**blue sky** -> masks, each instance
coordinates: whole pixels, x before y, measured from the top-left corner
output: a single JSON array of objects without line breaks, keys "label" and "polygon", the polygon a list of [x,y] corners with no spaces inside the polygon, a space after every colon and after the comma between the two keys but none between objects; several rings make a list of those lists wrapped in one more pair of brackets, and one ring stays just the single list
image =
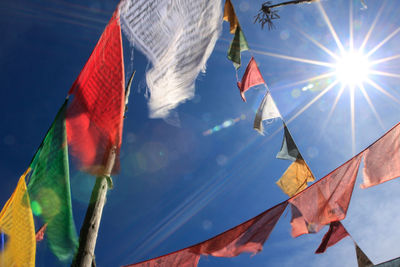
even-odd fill
[{"label": "blue sky", "polygon": [[[277,120],[266,126],[266,136],[260,136],[252,127],[255,112],[266,89],[261,85],[245,93],[248,103],[243,103],[237,90],[235,71],[226,54],[232,36],[225,21],[222,34],[208,63],[206,74],[200,74],[196,82],[196,97],[175,109],[181,125],[176,127],[159,119],[149,119],[146,98],[145,70],[151,67],[144,56],[124,41],[125,68],[127,76],[135,69],[136,73],[124,128],[120,175],[113,177],[115,188],[109,192],[100,229],[96,252],[97,266],[116,266],[141,261],[180,249],[207,239],[253,217],[287,198],[275,184],[291,162],[274,159],[282,140],[281,120]],[[302,32],[335,53],[341,52],[317,4],[282,7],[275,30],[262,29],[252,21],[263,1],[232,0],[252,52],[243,52],[239,78],[243,73],[247,62],[253,54],[284,119],[289,122],[288,127],[301,152],[314,174],[319,179],[369,145],[400,120],[400,104],[365,82],[365,89],[376,111],[377,117],[360,89],[354,89],[354,127],[351,118],[351,90],[344,89],[335,109],[331,109],[340,90],[339,83],[302,113],[298,113],[335,80],[335,76],[315,82],[298,82],[333,70],[323,66],[285,59],[276,54],[334,64],[334,59],[306,37]],[[90,54],[118,1],[66,1],[58,0],[12,1],[6,0],[0,2],[0,82],[3,94],[0,138],[0,205],[4,205],[14,189],[20,176],[25,170],[71,86]],[[397,247],[400,231],[397,227],[400,183],[396,180],[361,191],[359,175],[347,217],[343,223],[355,240],[375,264],[399,256]],[[199,266],[356,266],[356,258],[351,239],[347,238],[321,255],[314,254],[325,231],[293,239],[290,235],[290,213],[286,211],[260,253],[252,258],[248,253],[235,258],[201,258]],[[333,0],[321,2],[345,50],[350,46],[350,3],[353,2],[354,48],[359,47],[382,7],[380,16],[365,46],[365,51],[370,51],[400,26],[398,18],[399,8],[395,0],[368,1],[368,10],[362,10],[359,1]],[[95,178],[79,172],[71,163],[71,182],[75,223],[80,229]],[[400,54],[400,36],[396,34],[369,57],[371,61]],[[398,78],[371,74],[369,78],[395,98],[400,99]],[[38,244],[37,266],[61,266],[50,253],[46,243]],[[373,69],[399,75],[399,58],[376,65]],[[236,118],[238,122],[207,135],[203,132]]]}]

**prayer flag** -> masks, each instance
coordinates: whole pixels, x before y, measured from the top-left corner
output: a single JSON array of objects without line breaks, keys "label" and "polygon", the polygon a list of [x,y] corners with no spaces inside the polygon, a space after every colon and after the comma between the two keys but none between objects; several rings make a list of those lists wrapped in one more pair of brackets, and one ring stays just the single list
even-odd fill
[{"label": "prayer flag", "polygon": [[[400,257],[398,258],[396,258],[379,264],[373,265],[363,265],[366,267],[374,266],[375,267],[396,267],[400,266]],[[359,267],[361,267],[363,266],[359,264]],[[373,262],[369,263],[372,264],[372,263]]]},{"label": "prayer flag", "polygon": [[72,209],[71,198],[69,173],[68,150],[67,140],[65,128],[65,120],[67,101],[64,102],[42,143],[32,161],[30,168],[32,169],[30,180],[28,184],[28,190],[30,197],[33,214],[40,217],[47,227],[47,241],[52,252],[56,255],[59,260],[64,261],[71,259],[74,255],[78,245],[78,239],[74,222]]},{"label": "prayer flag", "polygon": [[169,267],[173,266],[192,267],[196,267],[200,258],[200,255],[195,253],[191,252],[190,247],[185,249],[181,250],[162,256],[149,260],[134,264],[123,266],[126,267]]},{"label": "prayer flag", "polygon": [[284,159],[294,161],[299,158],[301,158],[300,152],[299,151],[290,133],[285,124],[286,123],[283,123],[284,127],[284,137],[282,142],[281,149],[278,153],[276,157],[276,158],[280,159]]},{"label": "prayer flag", "polygon": [[363,155],[358,155],[339,167],[335,170],[311,186],[289,200],[299,213],[292,213],[292,236],[296,237],[303,234],[318,232],[323,226],[335,221],[339,221],[345,218],[360,164]]},{"label": "prayer flag", "polygon": [[[370,267],[374,266],[374,265],[365,253],[361,250],[357,244],[355,244],[357,260],[358,263],[358,267]],[[380,264],[376,266],[387,267],[394,267],[399,265],[388,265]]]},{"label": "prayer flag", "polygon": [[311,182],[315,180],[315,179],[309,168],[305,162],[305,161],[301,159],[297,159],[296,161],[292,163],[282,176],[276,183],[282,190],[286,194],[291,197],[300,192],[304,190],[307,186],[307,182]]},{"label": "prayer flag", "polygon": [[8,200],[0,213],[0,226],[1,232],[5,234],[8,238],[4,250],[0,252],[0,266],[21,266],[34,267],[35,265],[36,242],[35,237],[35,230],[32,212],[31,210],[29,198],[25,181],[25,178],[30,169],[29,169],[21,176],[14,192]]},{"label": "prayer flag", "polygon": [[258,131],[260,134],[264,135],[264,131],[262,121],[281,117],[280,113],[268,89],[257,111],[254,121],[254,129]]},{"label": "prayer flag", "polygon": [[68,107],[66,123],[68,142],[70,146],[72,155],[77,158],[81,169],[95,175],[104,175],[106,165],[111,149],[116,148],[117,155],[114,163],[113,174],[119,171],[119,150],[121,142],[124,106],[124,72],[122,48],[121,33],[118,11],[115,11],[92,53],[89,59],[71,88],[69,93],[74,95],[71,105]]},{"label": "prayer flag", "polygon": [[152,1],[144,0],[123,0],[120,4],[121,19],[122,27],[128,38],[135,47],[143,52],[152,63],[152,68],[146,73],[146,80],[150,95],[149,103],[150,117],[155,118],[166,118],[171,110],[187,100],[193,98],[195,94],[194,83],[200,71],[205,72],[206,62],[211,54],[221,31],[222,11],[220,0],[190,0],[176,1],[156,0]]},{"label": "prayer flag", "polygon": [[364,158],[363,181],[362,188],[367,188],[390,180],[400,176],[400,124],[390,130],[367,149],[364,152]]},{"label": "prayer flag", "polygon": [[44,239],[44,235],[47,227],[47,224],[45,224],[36,232],[35,239],[36,237],[36,242],[39,242],[43,240]]},{"label": "prayer flag", "polygon": [[264,84],[265,83],[263,78],[260,72],[256,62],[253,57],[252,57],[249,62],[241,81],[242,82],[237,82],[238,87],[240,92],[240,94],[244,102],[246,102],[246,99],[244,93],[252,87],[260,84]]},{"label": "prayer flag", "polygon": [[248,44],[242,31],[240,26],[238,25],[236,29],[234,37],[230,45],[228,52],[228,59],[232,61],[235,68],[238,69],[241,65],[241,52],[249,49]]},{"label": "prayer flag", "polygon": [[344,238],[350,235],[348,233],[340,221],[335,221],[330,223],[329,229],[327,233],[324,236],[319,247],[318,248],[315,253],[317,254],[324,253],[328,247],[330,247],[334,245]]},{"label": "prayer flag", "polygon": [[238,19],[236,15],[232,4],[230,0],[226,0],[224,8],[224,15],[223,19],[226,21],[230,23],[230,33],[233,34],[234,34],[239,24]]},{"label": "prayer flag", "polygon": [[249,220],[219,235],[201,243],[193,247],[192,250],[203,255],[210,255],[218,257],[234,257],[244,252],[248,252],[257,253],[261,251],[264,243],[268,238],[274,227],[281,216],[287,205],[287,202],[285,201]]}]

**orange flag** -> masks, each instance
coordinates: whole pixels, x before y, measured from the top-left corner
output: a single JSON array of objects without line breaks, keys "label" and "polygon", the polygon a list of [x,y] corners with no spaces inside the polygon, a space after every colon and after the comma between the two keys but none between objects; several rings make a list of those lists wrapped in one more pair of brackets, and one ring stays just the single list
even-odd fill
[{"label": "orange flag", "polygon": [[264,84],[265,82],[253,57],[252,57],[249,62],[246,69],[241,81],[237,83],[241,96],[244,102],[246,102],[245,96],[244,93],[252,87],[257,85]]},{"label": "orange flag", "polygon": [[238,19],[236,15],[232,4],[230,0],[226,0],[224,8],[224,14],[223,19],[228,22],[230,23],[230,33],[233,34],[234,34],[239,24]]},{"label": "orange flag", "polygon": [[398,124],[367,149],[364,153],[363,183],[360,187],[367,188],[390,180],[400,176],[400,124]]},{"label": "orange flag", "polygon": [[90,57],[69,92],[74,96],[71,104],[68,108],[67,113],[66,123],[68,142],[71,148],[70,153],[77,159],[81,169],[95,175],[103,175],[105,170],[105,166],[111,150],[115,146],[117,155],[116,158],[113,173],[117,172],[119,168],[119,149],[121,144],[124,104],[124,72],[120,23],[118,10],[116,11],[104,31]]},{"label": "orange flag", "polygon": [[292,204],[292,236],[296,237],[303,234],[319,232],[324,226],[334,221],[339,221],[345,218],[353,190],[359,167],[362,157],[362,153],[339,167],[323,178],[288,201]]},{"label": "orange flag", "polygon": [[201,256],[190,251],[190,247],[185,249],[181,250],[162,256],[149,260],[134,264],[123,266],[126,267],[168,267],[173,266],[192,267],[196,267]]},{"label": "orange flag", "polygon": [[324,253],[328,247],[330,247],[334,245],[344,238],[350,235],[348,233],[340,221],[330,222],[330,226],[328,231],[324,236],[319,247],[318,248],[315,252],[317,254]]}]

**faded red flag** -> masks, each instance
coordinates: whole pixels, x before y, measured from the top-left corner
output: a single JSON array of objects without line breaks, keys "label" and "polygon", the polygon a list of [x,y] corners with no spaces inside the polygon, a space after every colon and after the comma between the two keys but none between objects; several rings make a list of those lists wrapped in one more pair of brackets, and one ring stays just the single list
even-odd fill
[{"label": "faded red flag", "polygon": [[36,242],[39,242],[43,240],[44,239],[44,235],[47,227],[47,223],[43,225],[42,226],[36,233]]},{"label": "faded red flag", "polygon": [[252,57],[249,62],[247,66],[244,74],[241,81],[237,83],[240,93],[241,96],[244,102],[246,102],[246,99],[244,93],[252,87],[260,84],[264,84],[265,82],[253,57]]},{"label": "faded red flag", "polygon": [[257,253],[261,251],[264,243],[267,239],[272,231],[275,225],[281,216],[288,203],[285,201],[249,220],[219,235],[192,247],[192,251],[204,255],[210,255],[218,257],[234,257],[244,252],[248,252]]},{"label": "faded red flag", "polygon": [[315,252],[317,254],[324,253],[328,247],[330,247],[334,245],[344,238],[350,235],[348,233],[340,221],[335,221],[330,223],[330,226],[328,231],[324,236],[319,247],[318,248]]},{"label": "faded red flag", "polygon": [[67,113],[66,124],[68,140],[71,154],[77,159],[81,169],[95,175],[103,175],[105,166],[112,147],[115,146],[117,152],[113,173],[119,171],[119,149],[121,144],[124,104],[124,72],[120,23],[118,11],[115,11],[112,17],[99,40],[91,55],[69,92],[69,94],[74,95],[72,102],[68,108]]},{"label": "faded red flag", "polygon": [[[332,172],[289,200],[293,206],[292,213],[292,236],[295,237],[309,233],[315,233],[322,229],[323,226],[335,221],[343,220],[345,218],[362,157],[362,154],[353,158],[336,169]],[[293,212],[293,208],[296,212]]]},{"label": "faded red flag", "polygon": [[134,264],[123,266],[126,267],[168,267],[172,266],[189,267],[196,267],[201,256],[190,251],[190,247],[185,249],[181,250],[162,256],[149,260]]},{"label": "faded red flag", "polygon": [[360,187],[365,188],[370,187],[387,181],[396,178],[400,176],[400,124],[398,124],[367,149],[364,153],[363,183]]}]

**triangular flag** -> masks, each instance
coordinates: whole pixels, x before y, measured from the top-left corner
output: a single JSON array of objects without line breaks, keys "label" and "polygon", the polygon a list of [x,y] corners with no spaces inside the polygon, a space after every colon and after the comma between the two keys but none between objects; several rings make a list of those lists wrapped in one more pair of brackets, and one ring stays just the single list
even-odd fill
[{"label": "triangular flag", "polygon": [[9,200],[8,200],[0,213],[0,226],[1,232],[8,236],[4,250],[0,252],[0,266],[24,266],[31,267],[35,266],[36,241],[35,238],[35,230],[32,212],[31,210],[29,197],[25,181],[25,177],[30,170],[29,168],[20,178],[16,188]]},{"label": "triangular flag", "polygon": [[350,235],[348,233],[340,221],[330,222],[329,230],[324,236],[319,247],[318,248],[315,253],[317,254],[324,253],[328,247],[330,247],[334,245],[344,238]]},{"label": "triangular flag", "polygon": [[280,112],[279,111],[268,89],[257,111],[254,121],[254,129],[258,131],[260,134],[264,135],[264,131],[262,121],[277,118],[281,118]]},{"label": "triangular flag", "polygon": [[231,43],[228,52],[228,56],[227,54],[228,59],[232,61],[235,68],[238,69],[241,65],[241,52],[249,49],[247,42],[243,33],[240,26],[237,26],[234,37]]},{"label": "triangular flag", "polygon": [[[364,252],[360,249],[358,245],[355,242],[356,255],[357,257],[358,267],[370,267],[374,266],[374,265]],[[388,265],[388,267],[391,266],[398,266],[396,265]],[[382,267],[384,266],[383,264]],[[380,264],[379,266],[381,266]]]},{"label": "triangular flag", "polygon": [[127,265],[123,267],[169,267],[173,266],[192,267],[196,267],[200,258],[200,254],[193,253],[189,248],[181,250],[172,253],[149,260],[134,264]]},{"label": "triangular flag", "polygon": [[364,155],[363,183],[360,187],[367,188],[390,180],[400,176],[400,124],[398,124],[379,139],[373,144],[363,153]]},{"label": "triangular flag", "polygon": [[44,235],[47,227],[47,224],[45,224],[36,232],[35,239],[36,237],[36,242],[39,242],[43,240],[44,239]]},{"label": "triangular flag", "polygon": [[228,22],[230,23],[230,33],[233,34],[234,34],[239,24],[238,19],[236,15],[232,4],[230,0],[226,0],[224,7],[224,14],[223,19]]},{"label": "triangular flag", "polygon": [[252,87],[260,84],[264,84],[265,83],[263,78],[260,72],[256,62],[252,56],[247,66],[244,74],[241,81],[237,83],[240,93],[241,96],[243,101],[246,102],[246,99],[244,93]]},{"label": "triangular flag", "polygon": [[345,218],[350,201],[362,156],[358,155],[336,169],[332,172],[289,200],[289,201],[297,210],[299,214],[292,214],[292,236],[296,237],[303,234],[319,232],[324,226],[334,221],[339,221]]},{"label": "triangular flag", "polygon": [[294,161],[299,158],[301,158],[301,156],[297,147],[287,127],[284,122],[284,137],[282,142],[281,149],[276,156],[276,158]]},{"label": "triangular flag", "polygon": [[309,168],[305,162],[305,161],[301,159],[297,159],[296,161],[292,163],[282,176],[276,183],[282,190],[286,194],[291,197],[300,192],[304,190],[307,186],[307,182],[311,182],[315,180],[315,179]]},{"label": "triangular flag", "polygon": [[66,100],[58,113],[48,132],[31,163],[30,167],[32,170],[28,188],[33,213],[41,218],[43,222],[47,224],[47,241],[52,252],[56,255],[59,260],[64,261],[71,259],[74,255],[78,245],[78,239],[74,222],[72,209],[71,198],[69,173],[68,150],[67,140],[65,128],[65,119],[67,102]]},{"label": "triangular flag", "polygon": [[104,175],[107,161],[113,148],[116,148],[116,156],[113,173],[116,173],[119,169],[119,149],[121,144],[124,106],[124,71],[120,23],[118,11],[116,11],[104,31],[90,57],[71,89],[69,93],[74,95],[71,105],[68,107],[66,124],[68,137],[68,142],[71,148],[70,153],[77,159],[81,169],[95,175]]}]

